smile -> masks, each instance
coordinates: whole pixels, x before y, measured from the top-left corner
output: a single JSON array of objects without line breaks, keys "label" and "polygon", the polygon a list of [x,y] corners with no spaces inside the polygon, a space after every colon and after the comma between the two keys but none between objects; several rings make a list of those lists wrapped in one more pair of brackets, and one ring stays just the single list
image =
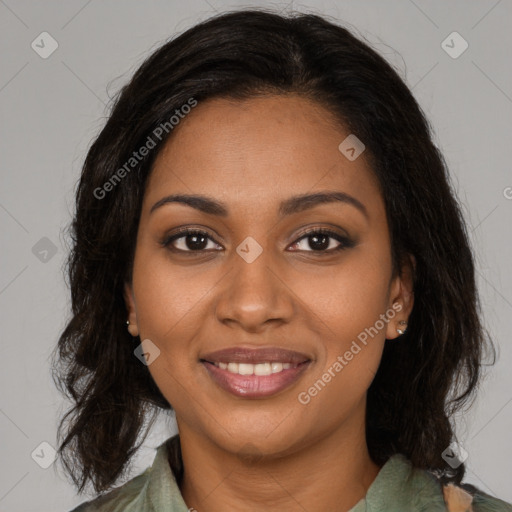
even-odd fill
[{"label": "smile", "polygon": [[223,370],[227,370],[228,372],[243,375],[255,375],[264,376],[282,372],[282,371],[298,366],[297,364],[277,362],[267,362],[256,364],[231,362],[227,363],[221,362],[213,363],[213,364]]},{"label": "smile", "polygon": [[300,363],[293,363],[270,362],[254,364],[244,363],[213,363],[202,360],[202,364],[206,369],[209,376],[220,388],[235,396],[250,399],[254,399],[271,397],[288,388],[296,382],[311,364],[310,360]]}]

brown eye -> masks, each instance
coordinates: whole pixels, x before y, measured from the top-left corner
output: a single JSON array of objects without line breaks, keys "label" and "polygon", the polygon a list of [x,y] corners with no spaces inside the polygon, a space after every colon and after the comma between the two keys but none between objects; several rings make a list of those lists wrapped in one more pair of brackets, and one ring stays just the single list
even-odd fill
[{"label": "brown eye", "polygon": [[[163,240],[162,245],[169,248],[170,250],[178,252],[197,252],[207,250],[215,249],[220,246],[211,238],[207,232],[199,230],[185,229],[177,233],[170,235]],[[209,240],[213,243],[213,247],[208,247]]]},{"label": "brown eye", "polygon": [[[296,250],[309,252],[330,253],[352,247],[356,244],[347,237],[326,229],[314,229],[308,231],[295,242],[292,245]],[[312,249],[310,251],[304,246],[308,246]],[[303,248],[298,246],[303,242]]]}]

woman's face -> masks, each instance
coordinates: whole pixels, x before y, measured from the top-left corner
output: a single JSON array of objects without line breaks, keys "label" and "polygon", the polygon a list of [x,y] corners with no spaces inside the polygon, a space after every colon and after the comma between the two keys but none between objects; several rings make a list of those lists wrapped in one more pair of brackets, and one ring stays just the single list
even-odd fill
[{"label": "woman's face", "polygon": [[[297,95],[257,97],[243,102],[215,99],[200,103],[179,125],[157,159],[145,192],[139,226],[131,286],[126,288],[131,323],[136,325],[145,350],[153,354],[148,369],[164,396],[175,410],[180,431],[187,429],[234,453],[249,445],[258,453],[283,454],[295,451],[335,431],[349,434],[363,425],[366,393],[377,370],[386,338],[396,338],[398,321],[406,318],[413,304],[399,277],[392,278],[390,239],[383,199],[363,153],[357,159],[339,145],[351,134],[335,123],[326,109]],[[171,199],[175,196],[202,196],[187,203]],[[185,228],[201,232],[188,234],[179,231]]]}]

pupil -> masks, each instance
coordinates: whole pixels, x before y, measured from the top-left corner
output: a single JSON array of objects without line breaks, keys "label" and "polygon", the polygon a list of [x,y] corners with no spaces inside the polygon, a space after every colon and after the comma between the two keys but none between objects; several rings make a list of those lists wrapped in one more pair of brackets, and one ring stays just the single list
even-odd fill
[{"label": "pupil", "polygon": [[[192,234],[194,235],[188,235],[186,239],[187,241],[187,245],[188,249],[203,250],[206,245],[207,237],[206,237],[202,235]],[[189,243],[191,239],[193,243]]]},{"label": "pupil", "polygon": [[[329,237],[327,235],[321,234],[319,235],[312,235],[309,237],[310,239],[310,247],[315,250],[320,250],[328,248],[329,244],[328,241]],[[315,241],[311,244],[311,239]],[[318,240],[322,240],[319,243]]]}]

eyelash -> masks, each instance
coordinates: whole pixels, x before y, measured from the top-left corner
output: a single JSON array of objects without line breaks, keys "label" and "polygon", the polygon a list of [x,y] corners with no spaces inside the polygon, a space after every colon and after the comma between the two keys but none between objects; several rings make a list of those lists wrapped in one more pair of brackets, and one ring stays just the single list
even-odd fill
[{"label": "eyelash", "polygon": [[[325,235],[338,241],[340,245],[334,249],[326,250],[321,250],[297,251],[300,252],[309,252],[317,254],[332,254],[355,246],[355,242],[352,240],[333,231],[323,228],[313,228],[302,233],[298,239],[290,245],[293,245],[314,235]],[[190,228],[184,228],[173,234],[166,236],[161,242],[162,246],[173,252],[180,253],[192,253],[200,254],[206,251],[205,249],[193,251],[194,250],[188,250],[176,249],[171,246],[172,242],[190,235],[195,235],[204,236],[215,243],[218,244],[206,231]]]}]

